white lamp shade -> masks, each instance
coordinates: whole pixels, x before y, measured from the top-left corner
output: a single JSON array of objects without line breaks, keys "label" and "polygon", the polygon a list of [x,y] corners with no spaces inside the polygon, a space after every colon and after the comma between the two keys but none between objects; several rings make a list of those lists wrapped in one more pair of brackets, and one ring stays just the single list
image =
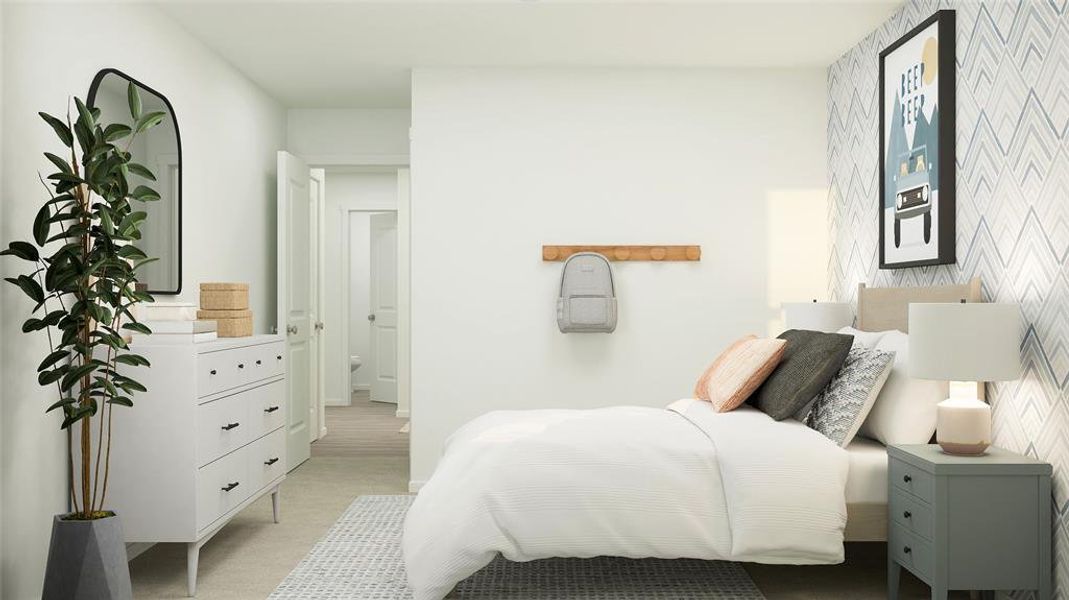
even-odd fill
[{"label": "white lamp shade", "polygon": [[1020,308],[1015,304],[983,303],[918,303],[909,305],[909,367],[911,376],[918,378],[951,381],[1001,381],[1017,379],[1020,374]]},{"label": "white lamp shade", "polygon": [[853,323],[853,313],[850,305],[846,303],[818,302],[799,302],[795,303],[784,303],[785,325],[787,329],[799,329],[826,332],[834,332]]}]

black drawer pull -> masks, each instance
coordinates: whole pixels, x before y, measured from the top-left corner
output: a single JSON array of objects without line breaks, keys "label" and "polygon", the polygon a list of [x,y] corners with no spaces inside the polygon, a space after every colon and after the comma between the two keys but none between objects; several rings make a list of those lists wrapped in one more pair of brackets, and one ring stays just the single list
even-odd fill
[{"label": "black drawer pull", "polygon": [[280,409],[280,407],[276,405],[264,409],[265,414],[266,413],[272,413]]},{"label": "black drawer pull", "polygon": [[222,491],[229,492],[239,486],[239,482],[232,482],[221,488]]},{"label": "black drawer pull", "polygon": [[258,359],[258,360],[255,361],[256,366],[257,365],[262,365],[262,361]]},{"label": "black drawer pull", "polygon": [[245,365],[243,363],[239,363],[238,366],[239,369],[243,369]]},{"label": "black drawer pull", "polygon": [[282,356],[281,355],[277,355],[276,358],[278,360],[282,360]]},{"label": "black drawer pull", "polygon": [[214,369],[213,368],[210,372],[210,375],[216,375],[217,373],[218,372]]},{"label": "black drawer pull", "polygon": [[905,483],[909,483],[912,481],[912,477],[908,474],[903,476],[903,480]]},{"label": "black drawer pull", "polygon": [[911,549],[908,545],[903,548],[903,552],[906,554],[910,554],[912,550]]},{"label": "black drawer pull", "polygon": [[274,457],[264,462],[265,466],[270,466],[274,464],[280,460],[278,457]]},{"label": "black drawer pull", "polygon": [[907,519],[910,519],[912,515],[911,516],[911,512],[907,510],[903,512],[903,517]]},{"label": "black drawer pull", "polygon": [[238,427],[241,424],[237,422],[233,422],[235,423],[230,423],[221,427],[222,430],[227,431],[231,430]]}]

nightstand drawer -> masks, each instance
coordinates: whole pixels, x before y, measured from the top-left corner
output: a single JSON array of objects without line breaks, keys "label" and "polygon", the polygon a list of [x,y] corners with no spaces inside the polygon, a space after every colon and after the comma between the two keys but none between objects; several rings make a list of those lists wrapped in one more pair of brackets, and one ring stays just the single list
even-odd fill
[{"label": "nightstand drawer", "polygon": [[892,527],[903,528],[928,540],[932,540],[934,532],[932,511],[931,507],[913,496],[897,489],[892,489],[890,496],[889,513],[893,522]]},{"label": "nightstand drawer", "polygon": [[911,571],[926,582],[930,582],[933,570],[933,555],[931,543],[899,527],[892,527],[889,537],[889,546],[888,551],[897,562]]},{"label": "nightstand drawer", "polygon": [[889,469],[891,482],[894,487],[905,491],[930,504],[934,499],[934,476],[906,462],[892,458]]}]

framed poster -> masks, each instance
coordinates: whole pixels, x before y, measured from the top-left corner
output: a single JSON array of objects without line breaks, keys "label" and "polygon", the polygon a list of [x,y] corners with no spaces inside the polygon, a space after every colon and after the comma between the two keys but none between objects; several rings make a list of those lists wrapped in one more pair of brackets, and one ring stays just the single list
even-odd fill
[{"label": "framed poster", "polygon": [[951,10],[941,10],[920,24],[879,54],[880,105],[880,140],[879,267],[887,269],[955,263],[955,81],[955,13]]}]

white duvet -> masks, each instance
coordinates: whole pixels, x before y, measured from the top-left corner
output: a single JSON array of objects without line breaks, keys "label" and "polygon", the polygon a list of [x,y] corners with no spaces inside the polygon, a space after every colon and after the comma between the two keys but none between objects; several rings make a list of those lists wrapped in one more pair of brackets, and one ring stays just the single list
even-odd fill
[{"label": "white duvet", "polygon": [[618,407],[590,410],[497,411],[472,420],[451,437],[435,473],[419,493],[407,515],[403,535],[403,550],[409,584],[416,600],[440,600],[459,582],[485,566],[499,553],[511,561],[525,561],[553,557],[587,557],[602,556],[716,559],[769,563],[826,564],[842,562],[846,508],[844,490],[849,468],[846,452],[820,434],[793,420],[777,422],[748,406],[720,415],[706,402],[682,399],[665,409]]}]

